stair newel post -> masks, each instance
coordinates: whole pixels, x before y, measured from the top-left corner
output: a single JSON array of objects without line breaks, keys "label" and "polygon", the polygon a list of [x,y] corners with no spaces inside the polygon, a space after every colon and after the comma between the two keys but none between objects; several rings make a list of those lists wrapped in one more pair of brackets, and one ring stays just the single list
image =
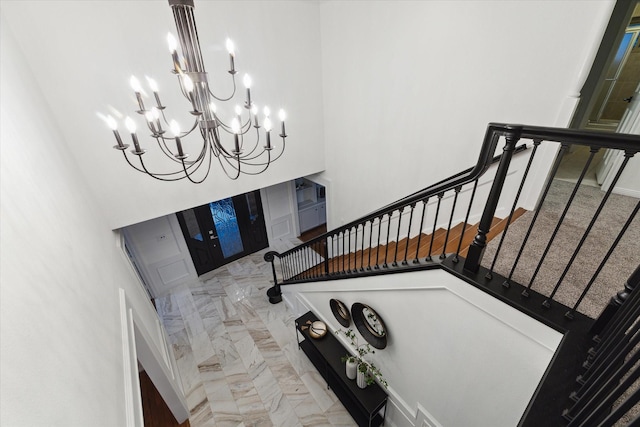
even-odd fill
[{"label": "stair newel post", "polygon": [[474,273],[478,272],[485,248],[487,240],[486,236],[490,229],[491,225],[509,168],[515,147],[520,138],[521,131],[521,127],[510,127],[510,133],[505,134],[505,143],[503,151],[493,183],[478,227],[478,231],[472,243],[469,248],[467,257],[463,269]]},{"label": "stair newel post", "polygon": [[274,286],[267,290],[267,295],[270,303],[274,304],[278,303],[282,301],[282,295],[280,285],[277,280],[274,260],[277,255],[279,258],[279,253],[272,251],[268,251],[264,256],[265,262],[271,263],[273,278],[274,282]]},{"label": "stair newel post", "polygon": [[610,323],[616,313],[636,288],[640,288],[640,264],[638,266],[628,279],[624,285],[624,289],[611,298],[608,305],[603,310],[592,326],[590,332],[595,335],[594,340],[599,343],[600,335],[605,329],[609,330]]}]

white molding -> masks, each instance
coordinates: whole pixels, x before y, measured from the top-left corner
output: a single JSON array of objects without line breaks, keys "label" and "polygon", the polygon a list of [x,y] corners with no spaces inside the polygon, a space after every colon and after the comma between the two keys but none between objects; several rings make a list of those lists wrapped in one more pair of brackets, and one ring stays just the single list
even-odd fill
[{"label": "white molding", "polygon": [[636,190],[618,187],[614,187],[612,191],[612,193],[618,194],[620,195],[632,197],[640,199],[640,190]]},{"label": "white molding", "polygon": [[119,287],[120,314],[122,337],[124,384],[124,398],[126,422],[126,427],[144,427],[144,423],[142,409],[141,394],[137,364],[137,358],[132,310],[128,304],[125,291]]}]

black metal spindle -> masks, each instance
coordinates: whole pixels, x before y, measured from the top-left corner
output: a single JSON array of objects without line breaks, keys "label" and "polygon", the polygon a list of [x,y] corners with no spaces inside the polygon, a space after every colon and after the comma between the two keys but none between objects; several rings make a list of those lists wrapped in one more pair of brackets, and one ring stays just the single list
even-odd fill
[{"label": "black metal spindle", "polygon": [[532,286],[548,253],[563,222],[569,210],[585,176],[590,166],[595,155],[600,149],[596,147],[591,147],[589,156],[573,189],[562,213],[558,220],[554,229],[545,248],[530,280],[526,288],[522,293],[523,296],[528,297]]},{"label": "black metal spindle", "polygon": [[442,197],[443,199],[443,193],[441,193],[437,195],[438,200],[437,201],[436,213],[435,214],[433,225],[430,242],[428,254],[426,258],[426,261],[432,261],[432,252],[434,240],[436,232],[437,223]]},{"label": "black metal spindle", "polygon": [[511,286],[510,282],[524,250],[545,200],[553,181],[553,177],[556,175],[562,159],[570,146],[567,144],[563,143],[555,160],[540,200],[537,206],[522,243],[520,247],[511,269],[509,275],[503,285],[504,287],[508,288]]},{"label": "black metal spindle", "polygon": [[394,256],[392,264],[394,267],[398,265],[397,262],[397,257],[400,240],[399,235],[400,237],[400,232],[404,208],[402,208],[398,210],[398,224],[396,236],[396,242]]},{"label": "black metal spindle", "polygon": [[446,259],[446,249],[450,233],[456,205],[457,205],[457,200],[462,186],[459,186],[454,188],[454,196],[453,205],[451,209],[451,212],[445,237],[445,239],[441,255],[440,254],[440,259]]},{"label": "black metal spindle", "polygon": [[418,231],[418,237],[415,255],[415,257],[413,261],[414,265],[419,263],[419,251],[420,249],[423,232],[423,228],[425,216],[427,210],[427,206],[429,199],[430,198],[428,198],[421,200],[422,204],[422,212],[419,230]]},{"label": "black metal spindle", "polygon": [[379,216],[378,219],[378,233],[376,251],[376,260],[374,269],[379,269],[379,259],[380,241],[382,224],[382,220],[383,216]]},{"label": "black metal spindle", "polygon": [[389,239],[390,230],[391,222],[391,218],[394,212],[390,212],[392,213],[387,214],[388,221],[387,226],[386,239],[385,252],[385,256],[383,265],[383,268],[388,268],[387,260],[388,260]]},{"label": "black metal spindle", "polygon": [[459,255],[464,237],[467,227],[469,218],[473,203],[477,188],[478,184],[478,179],[475,179],[469,204],[465,217],[463,228],[458,245],[456,252],[453,258],[453,262],[457,263],[459,260]]},{"label": "black metal spindle", "polygon": [[623,290],[616,293],[610,300],[609,304],[605,307],[592,326],[590,332],[595,334],[592,338],[594,342],[600,342],[602,337],[606,335],[620,320],[623,313],[628,310],[629,305],[627,302],[634,293],[635,288],[640,289],[640,263],[624,284]]},{"label": "black metal spindle", "polygon": [[517,192],[509,215],[503,231],[491,265],[489,271],[485,277],[492,280],[494,268],[498,258],[509,227],[511,223],[520,198],[521,194],[537,150],[542,141],[542,140],[536,138],[533,142],[533,149],[530,156]]},{"label": "black metal spindle", "polygon": [[408,250],[409,246],[413,216],[414,211],[416,203],[412,203],[410,206],[410,215],[408,228],[407,239],[405,247],[405,251],[404,256],[402,263],[403,265],[407,265],[408,264],[407,259]]},{"label": "black metal spindle", "polygon": [[552,300],[573,263],[601,212],[618,180],[632,156],[633,157],[634,153],[626,152],[625,157],[612,182],[609,188],[605,194],[593,217],[583,235],[572,255],[568,263],[548,298],[543,301],[542,306],[550,309]]},{"label": "black metal spindle", "polygon": [[565,315],[568,319],[574,319],[574,313],[581,302],[588,292],[616,247],[630,225],[640,208],[640,203],[639,201],[619,233],[603,259],[596,270],[596,271],[588,283],[580,296],[574,305]]},{"label": "black metal spindle", "polygon": [[345,255],[346,257],[345,250],[345,244],[346,238],[345,231],[347,230],[343,230],[342,233],[342,266],[341,273],[344,274],[346,273],[345,266]]},{"label": "black metal spindle", "polygon": [[369,221],[369,238],[370,236],[369,245],[368,261],[367,268],[366,268],[369,272],[371,269],[371,259],[372,247],[373,227],[373,223],[375,219]]},{"label": "black metal spindle", "polygon": [[325,269],[325,275],[328,277],[330,274],[329,261],[330,263],[329,250],[329,245],[330,247],[329,240],[329,236],[327,236],[327,237],[324,241],[324,245],[323,250],[324,248],[324,253],[325,263],[324,261]]},{"label": "black metal spindle", "polygon": [[360,271],[364,271],[364,259],[365,243],[366,229],[366,225],[367,221],[362,224],[362,235],[361,242],[362,240],[361,249],[361,264]]},{"label": "black metal spindle", "polygon": [[[632,408],[640,402],[640,388],[638,388],[629,396],[613,409],[605,419],[600,422],[599,427],[609,427],[613,426]],[[626,426],[630,426],[628,427],[640,425],[640,415],[639,415]]]},{"label": "black metal spindle", "polygon": [[[631,371],[631,367],[640,360],[640,351],[638,351],[625,361],[621,367],[607,381],[603,383],[599,389],[584,405],[580,405],[576,414],[572,417],[573,408],[565,413],[566,418],[571,420],[567,427],[585,426],[592,425],[604,414],[608,411],[614,403],[640,376],[640,365]],[[613,391],[607,392],[615,385]],[[574,407],[579,405],[577,403]]]}]

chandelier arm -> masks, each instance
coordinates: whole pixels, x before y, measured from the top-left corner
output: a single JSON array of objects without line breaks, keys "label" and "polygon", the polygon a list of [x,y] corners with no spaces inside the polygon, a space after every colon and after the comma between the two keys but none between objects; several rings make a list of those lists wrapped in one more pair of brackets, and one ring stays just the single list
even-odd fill
[{"label": "chandelier arm", "polygon": [[229,101],[230,100],[235,96],[237,89],[237,87],[235,79],[235,74],[232,74],[233,89],[232,93],[229,97],[223,98],[218,97],[214,94],[212,93],[210,89],[207,88],[208,91],[210,95],[218,101],[223,102]]},{"label": "chandelier arm", "polygon": [[[249,152],[239,158],[241,158],[241,160],[250,160],[256,157],[250,157],[256,150],[257,149],[259,145],[260,139],[259,131],[256,130],[257,135],[256,138],[255,143],[253,147]],[[260,156],[264,151],[262,151],[261,153],[256,156]]]},{"label": "chandelier arm", "polygon": [[[267,164],[263,162],[259,163],[251,163],[246,160],[251,160],[252,160],[261,156],[264,151],[270,151],[265,149],[263,152],[260,153],[260,155],[252,157],[251,159],[245,159],[245,161],[243,161],[243,165],[244,164],[252,166],[259,166]],[[285,143],[283,138],[283,144],[282,148],[279,154],[274,158],[267,161],[270,163],[272,163],[279,159],[282,155],[283,155],[285,146],[284,148]],[[271,157],[271,153],[269,152],[269,158]]]},{"label": "chandelier arm", "polygon": [[[236,180],[239,176],[241,172],[240,167],[240,162],[238,162],[238,166],[237,167],[231,163],[228,157],[222,156],[217,158],[223,170],[229,179]],[[228,171],[223,162],[223,160],[229,164],[231,168],[233,168],[236,172],[235,176],[231,176]]]},{"label": "chandelier arm", "polygon": [[[270,152],[268,152],[268,157],[267,162],[263,164],[265,166],[260,171],[254,172],[247,172],[246,170],[242,172],[246,175],[257,175],[263,173],[268,168],[272,161],[271,162],[270,156]],[[252,166],[257,166],[254,164],[252,164]]]},{"label": "chandelier arm", "polygon": [[195,170],[190,173],[186,170],[188,169],[183,162],[183,167],[185,174],[186,178],[190,181],[195,184],[199,184],[203,182],[208,177],[211,167],[211,156],[209,156],[209,162],[208,160],[207,170],[204,176],[201,180],[195,181],[197,180],[192,179],[191,175],[201,166],[203,162],[200,162]]},{"label": "chandelier arm", "polygon": [[152,173],[147,170],[140,155],[140,161],[142,165],[142,169],[134,165],[130,160],[124,150],[122,150],[124,158],[131,167],[137,171],[143,173],[147,174],[157,179],[164,181],[176,181],[184,178],[185,177],[171,178],[159,178],[161,177],[182,174],[182,171],[179,171],[167,173]]},{"label": "chandelier arm", "polygon": [[213,132],[213,141],[210,141],[210,144],[212,144],[212,150],[214,146],[216,148],[213,150],[216,157],[219,157],[220,153],[223,157],[234,157],[233,154],[228,151],[227,150],[222,144],[219,136],[217,132]]}]

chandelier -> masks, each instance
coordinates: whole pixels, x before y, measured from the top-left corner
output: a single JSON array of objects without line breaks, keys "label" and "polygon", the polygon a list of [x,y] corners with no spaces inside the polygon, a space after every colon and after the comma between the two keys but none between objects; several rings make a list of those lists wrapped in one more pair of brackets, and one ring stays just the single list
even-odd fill
[{"label": "chandelier", "polygon": [[[225,123],[221,118],[216,103],[233,100],[236,96],[236,77],[234,43],[227,38],[226,45],[230,59],[228,72],[231,76],[233,91],[229,97],[218,97],[211,92],[200,48],[193,10],[194,0],[169,0],[176,24],[178,40],[169,32],[167,39],[172,58],[173,68],[171,72],[177,76],[181,93],[187,99],[194,122],[183,132],[177,121],[168,119],[160,97],[157,83],[151,77],[146,77],[149,88],[153,94],[153,107],[145,106],[143,97],[145,93],[139,80],[133,75],[130,80],[139,108],[136,112],[143,117],[152,138],[156,140],[159,149],[169,160],[167,169],[162,171],[152,170],[144,163],[143,156],[146,152],[138,140],[136,122],[130,117],[125,117],[124,124],[131,136],[134,148],[130,152],[134,157],[127,154],[128,144],[124,144],[118,130],[118,122],[111,116],[106,117],[107,124],[113,131],[117,144],[114,148],[122,152],[128,164],[135,169],[161,181],[176,181],[186,178],[195,183],[201,183],[207,178],[214,156],[230,179],[237,179],[240,174],[256,175],[265,171],[271,163],[279,158],[285,150],[285,110],[279,110],[281,147],[276,150],[271,141],[272,122],[269,108],[265,106],[260,120],[258,107],[251,98],[251,78],[247,73],[242,78],[247,92],[242,106],[237,103],[233,111],[233,118]],[[200,135],[198,150],[191,150],[185,138],[193,134]],[[182,57],[177,53],[178,42],[181,48]]]}]

